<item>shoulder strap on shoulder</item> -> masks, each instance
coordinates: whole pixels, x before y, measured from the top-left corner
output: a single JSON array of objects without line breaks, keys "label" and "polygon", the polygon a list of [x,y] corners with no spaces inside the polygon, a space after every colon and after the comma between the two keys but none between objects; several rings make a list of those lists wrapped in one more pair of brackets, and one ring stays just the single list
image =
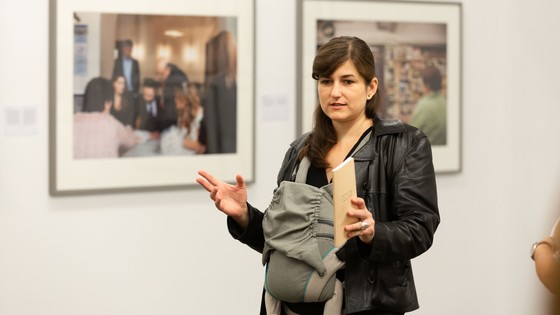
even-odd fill
[{"label": "shoulder strap on shoulder", "polygon": [[294,171],[295,172],[296,172],[295,182],[302,183],[306,183],[307,178],[307,174],[309,170],[311,164],[308,158],[307,157],[303,157],[299,164]]},{"label": "shoulder strap on shoulder", "polygon": [[310,134],[310,132],[308,132],[300,136],[291,143],[290,146],[294,148],[298,152],[302,149],[306,142]]},{"label": "shoulder strap on shoulder", "polygon": [[298,159],[298,155],[300,151],[303,147],[308,139],[309,133],[306,133],[295,140],[291,143],[288,151],[286,152],[283,163],[277,177],[277,184],[279,185],[284,180],[293,180],[294,171],[297,165]]}]

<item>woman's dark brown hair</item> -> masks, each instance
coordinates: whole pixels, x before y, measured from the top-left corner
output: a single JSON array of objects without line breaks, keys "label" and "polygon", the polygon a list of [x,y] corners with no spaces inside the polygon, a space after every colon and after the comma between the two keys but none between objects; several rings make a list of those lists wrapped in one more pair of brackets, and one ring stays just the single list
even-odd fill
[{"label": "woman's dark brown hair", "polygon": [[[362,40],[356,37],[344,36],[334,38],[319,48],[314,59],[312,74],[313,79],[317,80],[321,77],[329,77],[340,66],[345,62],[349,60],[353,63],[359,73],[368,85],[371,81],[376,76],[374,58],[369,46]],[[306,144],[300,153],[300,159],[306,155],[314,166],[322,168],[331,167],[326,160],[326,155],[338,140],[331,120],[322,110],[320,104],[317,104],[314,113],[314,122],[313,129]],[[379,89],[374,96],[366,102],[365,114],[367,118],[374,119],[380,102]]]}]

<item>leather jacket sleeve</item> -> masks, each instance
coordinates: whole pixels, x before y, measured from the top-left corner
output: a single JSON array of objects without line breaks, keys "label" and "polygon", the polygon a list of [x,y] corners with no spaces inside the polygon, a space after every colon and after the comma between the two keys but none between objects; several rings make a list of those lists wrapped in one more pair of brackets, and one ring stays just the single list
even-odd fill
[{"label": "leather jacket sleeve", "polygon": [[264,238],[262,226],[263,213],[248,203],[247,202],[247,206],[249,214],[249,223],[246,229],[244,230],[230,217],[228,215],[227,222],[228,229],[233,238],[247,245],[251,248],[260,253],[262,253],[264,245]]},{"label": "leather jacket sleeve", "polygon": [[371,261],[391,261],[407,259],[411,259],[423,253],[432,245],[433,237],[440,220],[437,199],[435,175],[430,144],[425,135],[418,131],[412,135],[411,144],[404,152],[401,160],[394,163],[393,174],[387,174],[393,177],[389,182],[388,192],[392,203],[391,209],[380,209],[380,211],[390,211],[389,216],[394,219],[387,222],[375,222],[375,233],[372,250],[369,256]]}]

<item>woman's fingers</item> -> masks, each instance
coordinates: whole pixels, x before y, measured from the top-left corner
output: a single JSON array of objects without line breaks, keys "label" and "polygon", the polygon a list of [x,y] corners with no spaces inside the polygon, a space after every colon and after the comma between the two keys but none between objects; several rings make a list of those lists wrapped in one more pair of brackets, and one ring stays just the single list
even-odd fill
[{"label": "woman's fingers", "polygon": [[[203,170],[201,170],[197,172],[201,177],[197,178],[196,181],[209,192],[213,191],[215,187],[219,186],[222,182],[207,172]],[[241,189],[245,189],[246,185],[244,180],[242,176],[238,174],[237,176],[236,174],[236,184],[237,188]]]},{"label": "woman's fingers", "polygon": [[373,239],[374,231],[374,227],[375,221],[371,212],[366,208],[365,201],[361,198],[352,198],[351,201],[354,207],[348,210],[348,216],[356,218],[358,222],[351,224],[347,225],[345,228],[348,232],[349,237],[358,236],[365,242],[368,243]]},{"label": "woman's fingers", "polygon": [[351,202],[357,209],[366,209],[365,202],[362,198],[353,198],[352,197]]},{"label": "woman's fingers", "polygon": [[347,212],[348,216],[356,218],[360,221],[363,221],[372,217],[371,213],[366,209],[349,209]]},{"label": "woman's fingers", "polygon": [[243,177],[240,175],[236,175],[236,180],[238,188],[243,189],[245,188],[245,183]]},{"label": "woman's fingers", "polygon": [[198,183],[205,188],[208,192],[212,192],[213,189],[217,186],[218,186],[221,181],[217,179],[209,173],[203,170],[199,170],[198,173],[202,178],[200,178],[200,177],[196,179],[197,183]]},{"label": "woman's fingers", "polygon": [[203,188],[209,192],[211,192],[214,186],[210,184],[207,180],[204,179],[199,177],[199,178],[196,179],[196,182],[202,186]]},{"label": "woman's fingers", "polygon": [[209,173],[203,170],[200,170],[199,172],[198,170],[198,174],[204,178],[210,183],[215,186],[218,185],[221,181],[218,179],[217,179]]},{"label": "woman's fingers", "polygon": [[218,192],[218,190],[215,186],[210,192],[210,197],[212,200],[216,200],[216,196]]},{"label": "woman's fingers", "polygon": [[220,205],[221,205],[221,199],[217,199],[211,198],[215,201],[214,202],[216,208],[221,210],[222,209]]}]

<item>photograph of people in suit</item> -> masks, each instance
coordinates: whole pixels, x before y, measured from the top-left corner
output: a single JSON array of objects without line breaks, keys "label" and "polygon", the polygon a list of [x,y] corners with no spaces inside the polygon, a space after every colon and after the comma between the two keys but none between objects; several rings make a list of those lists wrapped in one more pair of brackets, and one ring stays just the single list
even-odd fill
[{"label": "photograph of people in suit", "polygon": [[129,38],[124,40],[119,40],[116,45],[117,47],[118,55],[114,62],[112,77],[120,76],[124,76],[126,83],[126,90],[132,93],[134,97],[138,97],[140,89],[140,69],[139,62],[132,57],[133,42]]},{"label": "photograph of people in suit", "polygon": [[146,131],[150,133],[150,139],[159,139],[160,132],[162,131],[162,122],[164,113],[159,99],[157,95],[157,91],[159,88],[159,83],[154,79],[146,78],[143,83],[142,90],[142,94],[137,107],[138,110],[135,123],[135,129]]}]

